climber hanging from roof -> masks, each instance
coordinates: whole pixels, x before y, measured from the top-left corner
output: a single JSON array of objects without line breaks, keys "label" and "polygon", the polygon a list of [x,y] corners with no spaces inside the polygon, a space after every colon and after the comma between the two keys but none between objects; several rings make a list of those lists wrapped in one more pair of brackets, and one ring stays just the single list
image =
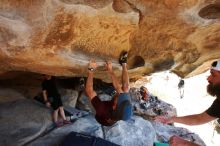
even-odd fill
[{"label": "climber hanging from roof", "polygon": [[122,120],[126,121],[130,119],[133,113],[132,108],[131,102],[131,98],[129,94],[129,78],[127,68],[127,57],[128,53],[126,52],[122,52],[119,59],[119,62],[122,66],[122,86],[119,82],[114,73],[112,69],[112,62],[107,60],[106,65],[106,69],[108,73],[112,80],[113,84],[114,87],[117,92],[116,94],[111,101],[101,101],[96,93],[93,88],[93,79],[94,73],[97,67],[96,61],[91,59],[88,68],[88,77],[86,83],[86,93],[89,98],[90,99],[92,104],[96,111],[95,119],[101,124],[105,126],[110,126],[117,122],[117,121]]}]

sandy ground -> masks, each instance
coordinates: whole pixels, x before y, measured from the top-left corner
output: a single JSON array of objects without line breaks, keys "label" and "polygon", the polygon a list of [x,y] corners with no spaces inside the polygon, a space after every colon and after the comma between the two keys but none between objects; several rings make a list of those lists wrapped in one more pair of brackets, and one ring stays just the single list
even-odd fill
[{"label": "sandy ground", "polygon": [[[157,96],[161,99],[175,106],[176,107],[178,116],[182,116],[191,114],[195,114],[200,113],[206,110],[212,103],[215,98],[208,95],[206,91],[206,87],[208,83],[206,79],[209,75],[209,71],[203,74],[193,77],[186,79],[184,79],[185,83],[184,90],[184,96],[181,100],[180,95],[180,94],[177,86],[180,79],[179,77],[172,73],[170,73],[166,71],[167,72],[162,72],[153,74],[142,79],[136,82],[135,85],[136,86],[144,85],[148,88],[150,92]],[[175,124],[175,126],[182,127],[184,127],[196,133],[203,139],[207,146],[220,146],[220,134],[215,133],[213,133],[214,131],[213,122],[211,122],[203,125],[193,126],[189,126],[181,124]],[[218,137],[218,141],[215,139]]]}]

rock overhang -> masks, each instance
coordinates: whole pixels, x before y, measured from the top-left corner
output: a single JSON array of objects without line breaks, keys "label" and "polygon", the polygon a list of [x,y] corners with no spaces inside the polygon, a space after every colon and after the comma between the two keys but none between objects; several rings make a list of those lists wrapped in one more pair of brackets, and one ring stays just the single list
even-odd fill
[{"label": "rock overhang", "polygon": [[104,64],[106,60],[112,60],[115,71],[118,77],[121,73],[121,68],[118,62],[119,53],[125,50],[129,53],[128,65],[130,78],[137,78],[147,74],[164,70],[170,70],[182,77],[187,77],[196,75],[203,72],[209,68],[209,64],[220,57],[220,53],[219,49],[220,45],[220,23],[218,7],[220,3],[215,0],[200,1],[196,0],[189,1],[185,0],[181,1],[175,0],[149,1],[120,0],[97,1],[68,0],[14,1],[1,1],[0,12],[0,64],[2,73],[13,71],[24,71],[70,77],[87,75],[87,64],[91,58],[95,58],[100,66],[96,72],[95,77],[108,81],[107,80]]}]

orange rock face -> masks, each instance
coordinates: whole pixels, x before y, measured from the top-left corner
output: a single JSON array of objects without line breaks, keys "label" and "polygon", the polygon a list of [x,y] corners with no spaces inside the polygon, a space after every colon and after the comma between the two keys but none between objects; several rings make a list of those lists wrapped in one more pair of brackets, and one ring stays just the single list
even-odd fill
[{"label": "orange rock face", "polygon": [[130,78],[137,78],[143,75],[164,70],[170,70],[183,77],[192,76],[204,72],[209,66],[211,61],[215,60],[220,58],[220,3],[216,0],[132,0],[57,0],[1,0],[0,5],[0,73],[12,71],[24,71],[47,74],[58,76],[86,76],[88,62],[91,58],[95,58],[100,66],[97,70],[95,76],[102,79],[108,80],[105,70],[103,66],[106,60],[112,60],[115,71],[119,77],[121,70],[118,60],[119,55],[121,51],[125,50],[129,52],[129,56],[128,63]]}]

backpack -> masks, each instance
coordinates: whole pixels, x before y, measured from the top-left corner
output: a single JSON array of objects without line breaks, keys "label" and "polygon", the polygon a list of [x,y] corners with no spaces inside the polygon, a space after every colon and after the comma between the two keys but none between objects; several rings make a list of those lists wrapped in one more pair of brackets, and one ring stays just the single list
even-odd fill
[{"label": "backpack", "polygon": [[73,131],[74,132],[70,132],[64,139],[59,146],[121,146],[116,144],[115,144],[104,139],[97,137],[84,134],[75,132]]}]

